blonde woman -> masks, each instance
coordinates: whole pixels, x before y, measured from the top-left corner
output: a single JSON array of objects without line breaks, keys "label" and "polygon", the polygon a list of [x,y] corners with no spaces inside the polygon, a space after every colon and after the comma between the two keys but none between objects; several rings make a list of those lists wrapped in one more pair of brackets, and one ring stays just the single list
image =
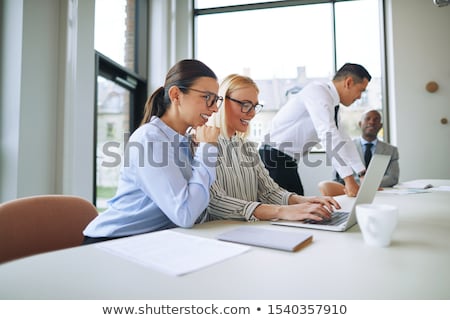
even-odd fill
[{"label": "blonde woman", "polygon": [[242,75],[232,74],[225,78],[220,86],[218,95],[224,98],[223,107],[211,117],[210,124],[220,128],[220,135],[218,139],[219,154],[217,162],[216,179],[211,188],[211,199],[207,211],[209,220],[224,219],[245,220],[249,221],[282,219],[287,220],[300,220],[309,219],[317,221],[330,218],[333,208],[340,208],[339,204],[331,197],[304,197],[283,189],[274,182],[265,168],[258,154],[257,146],[246,139],[249,132],[250,122],[258,111],[263,107],[258,100],[259,90],[255,82],[250,78]]}]

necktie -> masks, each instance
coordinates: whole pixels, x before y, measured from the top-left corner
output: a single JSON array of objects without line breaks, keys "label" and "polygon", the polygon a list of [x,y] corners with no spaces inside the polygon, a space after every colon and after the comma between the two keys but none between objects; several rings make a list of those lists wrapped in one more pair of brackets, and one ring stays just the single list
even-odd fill
[{"label": "necktie", "polygon": [[338,117],[339,105],[336,105],[335,107],[335,111],[334,118],[337,129],[338,127]]},{"label": "necktie", "polygon": [[371,149],[373,145],[372,143],[366,143],[365,146],[366,149],[365,150],[364,158],[366,167],[367,168],[371,159],[372,155]]}]

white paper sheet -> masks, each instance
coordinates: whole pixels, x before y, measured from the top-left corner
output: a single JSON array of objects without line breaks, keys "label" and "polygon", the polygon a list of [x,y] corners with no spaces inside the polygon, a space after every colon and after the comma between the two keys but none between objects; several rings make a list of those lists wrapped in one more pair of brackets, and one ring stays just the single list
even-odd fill
[{"label": "white paper sheet", "polygon": [[399,189],[396,188],[392,189],[388,189],[380,191],[378,192],[383,193],[393,194],[402,195],[412,194],[423,193],[427,193],[431,192],[430,189],[426,189],[408,188],[403,188]]},{"label": "white paper sheet", "polygon": [[430,181],[426,180],[411,180],[413,181],[408,181],[397,184],[394,188],[399,188],[399,189],[403,188],[420,189],[428,189],[433,187],[433,185],[428,182]]},{"label": "white paper sheet", "polygon": [[96,247],[107,251],[150,268],[154,268],[165,273],[178,276],[186,274],[230,258],[248,251],[251,247],[237,244],[228,243],[216,240],[189,235],[170,230],[166,230],[135,236],[129,237],[118,240],[107,241],[96,244]]},{"label": "white paper sheet", "polygon": [[450,186],[440,186],[432,188],[431,189],[431,190],[436,191],[445,191],[449,192],[450,190]]}]

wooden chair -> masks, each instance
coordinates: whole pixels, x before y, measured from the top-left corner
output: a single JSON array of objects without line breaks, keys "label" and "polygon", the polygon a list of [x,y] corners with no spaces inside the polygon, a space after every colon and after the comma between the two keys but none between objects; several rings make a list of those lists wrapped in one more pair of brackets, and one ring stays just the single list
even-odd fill
[{"label": "wooden chair", "polygon": [[0,263],[35,254],[81,245],[83,240],[82,232],[89,222],[95,218],[98,214],[96,207],[88,201],[80,197],[65,195],[43,195],[16,199],[0,204]]}]

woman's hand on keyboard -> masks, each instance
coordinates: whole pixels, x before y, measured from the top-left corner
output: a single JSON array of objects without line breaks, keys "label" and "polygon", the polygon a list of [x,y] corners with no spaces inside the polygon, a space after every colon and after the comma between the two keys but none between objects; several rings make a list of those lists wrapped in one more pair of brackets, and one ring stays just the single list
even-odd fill
[{"label": "woman's hand on keyboard", "polygon": [[294,194],[290,196],[289,200],[289,204],[315,203],[320,204],[321,204],[327,208],[330,212],[334,211],[334,209],[341,209],[341,207],[337,201],[332,197],[326,196],[318,196],[310,197],[300,196]]}]

